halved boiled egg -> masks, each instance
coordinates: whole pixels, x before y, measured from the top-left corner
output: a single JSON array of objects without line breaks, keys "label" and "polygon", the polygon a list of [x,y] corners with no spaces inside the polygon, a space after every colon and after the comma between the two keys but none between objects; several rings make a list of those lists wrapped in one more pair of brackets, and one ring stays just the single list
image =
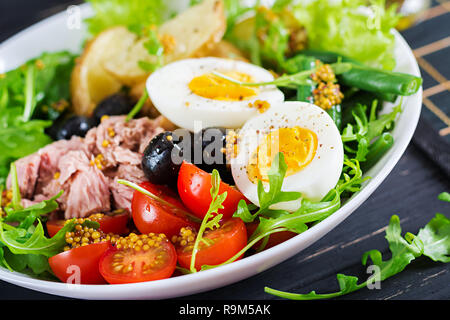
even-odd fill
[{"label": "halved boiled egg", "polygon": [[285,99],[282,92],[274,86],[248,86],[237,84],[218,76],[213,72],[217,72],[242,83],[256,83],[273,81],[275,77],[268,71],[255,65],[241,61],[209,57],[204,58],[181,60],[167,65],[154,72],[147,80],[147,90],[151,101],[161,114],[178,126],[193,131],[203,128],[210,127],[240,128],[247,120],[259,114],[267,109],[272,105],[280,103]]},{"label": "halved boiled egg", "polygon": [[[285,102],[274,106],[266,112],[247,121],[240,131],[237,143],[237,153],[231,161],[232,174],[237,188],[254,204],[259,205],[257,189],[258,180],[262,181],[265,189],[268,189],[268,174],[274,158],[279,152],[283,153],[287,168],[287,172],[281,190],[300,192],[304,198],[313,201],[320,201],[330,190],[336,186],[342,171],[344,155],[343,146],[340,133],[330,116],[320,107],[304,102]],[[283,209],[291,212],[297,210],[301,204],[301,199],[294,201],[286,202],[275,205],[272,209]]]}]

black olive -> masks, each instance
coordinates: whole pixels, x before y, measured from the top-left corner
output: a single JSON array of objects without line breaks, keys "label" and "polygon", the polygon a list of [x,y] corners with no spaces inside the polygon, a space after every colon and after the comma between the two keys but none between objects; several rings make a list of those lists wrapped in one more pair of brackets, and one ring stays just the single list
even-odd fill
[{"label": "black olive", "polygon": [[59,121],[56,125],[49,130],[48,133],[52,138],[56,140],[69,139],[74,136],[84,137],[89,130],[95,126],[95,121],[91,118],[86,117],[82,116],[72,116],[66,120]]},{"label": "black olive", "polygon": [[109,96],[102,100],[97,106],[94,111],[93,116],[95,120],[99,123],[102,117],[106,115],[110,116],[117,115],[124,115],[129,113],[132,109],[133,105],[131,101],[128,96],[123,93],[118,93]]},{"label": "black olive", "polygon": [[201,149],[202,156],[201,163],[196,160],[195,164],[201,169],[210,173],[215,169],[219,172],[221,179],[225,182],[231,184],[235,184],[228,164],[227,163],[226,154],[224,151],[226,147],[227,128],[218,127],[216,128],[206,128],[196,133],[195,132],[194,145],[194,152],[199,152]]},{"label": "black olive", "polygon": [[[145,149],[142,161],[143,170],[147,178],[151,183],[158,184],[165,184],[171,186],[176,185],[179,169],[183,160],[190,161],[190,157],[192,145],[192,136],[190,132],[186,130],[179,129],[174,132],[167,131],[159,134],[153,138]],[[187,137],[188,141],[183,140]]]}]

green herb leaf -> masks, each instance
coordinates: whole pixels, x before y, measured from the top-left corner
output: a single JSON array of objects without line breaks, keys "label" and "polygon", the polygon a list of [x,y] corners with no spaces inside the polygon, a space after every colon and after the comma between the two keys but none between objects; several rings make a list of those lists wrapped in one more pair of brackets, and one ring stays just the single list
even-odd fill
[{"label": "green herb leaf", "polygon": [[401,102],[395,107],[393,108],[392,112],[380,116],[375,120],[368,122],[368,132],[366,137],[370,141],[379,136],[387,129],[388,130],[392,129],[396,119],[397,115],[402,112],[401,106]]},{"label": "green herb leaf", "polygon": [[436,216],[422,229],[418,232],[417,238],[423,243],[424,249],[423,254],[428,257],[435,261],[446,262],[444,263],[450,262],[450,220],[441,214],[436,214]]},{"label": "green herb leaf", "polygon": [[450,202],[450,193],[446,192],[441,192],[443,193],[439,194],[438,199],[442,201]]},{"label": "green herb leaf", "polygon": [[[395,39],[391,31],[396,25],[400,16],[396,11],[397,7],[391,5],[388,9],[384,0],[375,0],[367,1],[363,0],[343,1],[316,0],[312,1],[300,1],[295,4],[293,12],[298,21],[306,28],[308,39],[308,49],[337,52],[372,66],[392,70],[395,65],[394,51]],[[360,11],[361,6],[370,6],[373,12],[370,17]]]},{"label": "green herb leaf", "polygon": [[212,186],[210,192],[212,199],[211,203],[207,212],[205,215],[201,224],[196,238],[194,244],[191,257],[190,272],[197,272],[195,265],[196,256],[199,249],[200,242],[204,242],[203,235],[207,228],[212,230],[220,227],[219,223],[222,218],[223,214],[218,214],[218,210],[223,208],[222,204],[225,200],[227,196],[227,191],[219,195],[219,192],[221,180],[218,171],[214,169],[211,176],[211,184]]},{"label": "green herb leaf", "polygon": [[[309,85],[313,82],[309,77],[316,71],[316,67],[314,69],[302,71],[294,74],[287,74],[283,75],[272,81],[255,83],[256,82],[244,82],[234,79],[214,70],[212,73],[213,74],[223,79],[238,85],[245,86],[253,87],[254,86],[258,87],[263,86],[274,85],[278,87],[297,89],[301,85]],[[330,65],[336,75],[347,71],[351,69],[351,63],[346,63],[338,62]]]},{"label": "green herb leaf", "polygon": [[248,208],[245,209],[246,203],[241,201],[238,206],[237,210],[234,214],[235,217],[239,217],[245,222],[252,222],[257,216],[262,215],[269,210],[270,206],[277,203],[297,200],[301,198],[301,193],[297,192],[285,192],[281,190],[284,178],[286,174],[287,166],[285,162],[283,153],[279,152],[274,158],[270,169],[268,173],[269,182],[268,191],[266,191],[262,182],[263,181],[258,181],[257,189],[259,204],[260,207],[256,213],[252,214]]},{"label": "green herb leaf", "polygon": [[435,261],[450,262],[450,220],[441,214],[437,214],[424,228],[420,230],[417,237],[410,233],[406,233],[405,237],[402,237],[399,217],[395,215],[391,217],[390,223],[386,230],[386,239],[389,244],[389,248],[391,252],[391,258],[383,261],[381,252],[377,250],[372,250],[365,253],[362,257],[362,264],[367,266],[368,258],[370,258],[374,266],[378,267],[372,275],[363,283],[357,284],[359,278],[355,277],[338,274],[339,291],[327,294],[318,294],[313,291],[307,294],[300,294],[284,292],[265,287],[265,292],[288,299],[299,300],[327,299],[344,295],[363,288],[374,281],[382,281],[397,274],[405,269],[413,260],[422,255],[428,256]]},{"label": "green herb leaf", "polygon": [[[27,225],[20,225],[19,228],[27,229],[30,225],[34,223],[36,219],[43,215],[50,213],[58,209],[59,205],[56,200],[64,193],[61,190],[57,195],[49,199],[33,205],[28,207],[24,209],[14,210],[10,210],[13,208],[5,208],[7,215],[4,219],[5,222],[18,222],[22,223],[27,220]],[[33,217],[31,221],[26,219],[29,217]]]},{"label": "green herb leaf", "polygon": [[43,255],[47,257],[50,257],[60,252],[65,244],[65,240],[64,236],[67,231],[70,231],[75,227],[73,222],[68,223],[55,235],[51,238],[46,238],[42,224],[38,219],[38,223],[33,233],[29,237],[26,231],[24,235],[24,229],[18,228],[9,228],[6,231],[4,221],[0,221],[0,242],[7,247],[14,254],[30,254]]},{"label": "green herb leaf", "polygon": [[166,19],[169,13],[167,9],[165,1],[159,0],[144,1],[140,0],[88,0],[92,7],[95,13],[92,17],[85,20],[85,21],[91,34],[95,35],[108,28],[115,26],[124,26],[129,28],[130,30],[139,34],[146,27],[152,25],[158,25]]}]

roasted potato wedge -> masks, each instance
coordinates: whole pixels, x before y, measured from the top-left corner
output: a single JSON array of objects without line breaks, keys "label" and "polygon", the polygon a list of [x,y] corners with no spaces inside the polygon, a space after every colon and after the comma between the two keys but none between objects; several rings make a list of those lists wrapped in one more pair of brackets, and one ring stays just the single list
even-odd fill
[{"label": "roasted potato wedge", "polygon": [[127,86],[132,86],[145,80],[149,74],[149,72],[142,69],[139,65],[140,61],[151,63],[156,63],[156,57],[150,55],[144,45],[146,38],[140,38],[134,33],[125,28],[121,28],[117,30],[115,40],[110,48],[104,49],[108,50],[108,59],[103,62],[104,68],[120,81],[123,84]]},{"label": "roasted potato wedge", "polygon": [[159,35],[164,39],[164,37],[169,37],[173,38],[174,45],[171,51],[165,53],[165,61],[166,63],[194,56],[198,51],[214,47],[222,38],[226,29],[226,20],[223,0],[204,0],[203,2],[194,6],[178,15],[173,19],[168,21],[161,26],[158,31]]},{"label": "roasted potato wedge", "polygon": [[[207,48],[213,48],[222,38],[226,28],[226,23],[224,9],[223,0],[206,0],[203,2],[190,8],[162,25],[158,30],[158,34],[161,42],[164,48],[164,63],[169,63],[178,60],[193,57],[197,51]],[[137,36],[128,31],[129,34],[120,35],[121,39],[117,39],[115,48],[111,48],[111,59],[104,64],[104,67],[124,84],[128,86],[132,86],[146,79],[149,73],[140,68],[139,61],[143,61],[152,63],[156,62],[156,57],[151,56],[145,48],[144,43],[148,40],[144,37],[139,39]],[[202,20],[197,18],[202,16]]]},{"label": "roasted potato wedge", "polygon": [[245,61],[248,61],[248,59],[244,53],[234,45],[226,40],[222,40],[213,47],[206,50],[201,50],[195,54],[195,57],[201,58],[202,57],[215,57],[229,59],[233,59]]},{"label": "roasted potato wedge", "polygon": [[107,96],[117,92],[122,86],[121,82],[104,69],[103,62],[108,58],[106,53],[110,47],[114,45],[114,40],[117,36],[117,27],[103,32],[96,37],[87,44],[82,55],[77,61],[71,76],[71,81],[70,85],[73,108],[76,114],[90,116],[97,103]]},{"label": "roasted potato wedge", "polygon": [[[71,82],[71,90],[74,112],[80,115],[89,115],[100,101],[107,96],[116,92],[123,86],[133,87],[142,84],[150,73],[139,66],[139,62],[143,61],[151,63],[156,61],[156,57],[150,55],[144,46],[147,38],[138,36],[124,27],[119,26],[108,29],[98,35],[88,43],[73,72]],[[164,59],[165,63],[196,56],[196,53],[201,51],[205,52],[215,48],[222,38],[226,28],[226,21],[223,0],[204,0],[203,2],[192,7],[162,25],[157,31],[165,50]]]}]

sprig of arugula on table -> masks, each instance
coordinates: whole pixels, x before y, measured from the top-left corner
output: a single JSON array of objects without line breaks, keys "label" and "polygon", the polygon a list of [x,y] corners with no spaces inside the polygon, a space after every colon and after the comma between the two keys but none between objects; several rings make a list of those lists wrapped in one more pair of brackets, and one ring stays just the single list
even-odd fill
[{"label": "sprig of arugula on table", "polygon": [[[450,219],[443,214],[437,213],[431,221],[415,235],[408,232],[403,237],[398,215],[393,215],[387,228],[385,237],[389,244],[389,248],[392,254],[390,259],[383,260],[380,250],[371,250],[363,254],[362,259],[362,264],[366,267],[369,257],[372,263],[379,268],[374,269],[374,273],[365,281],[358,285],[358,277],[338,274],[337,278],[339,286],[339,291],[331,293],[319,294],[314,291],[306,294],[302,294],[285,292],[266,287],[264,292],[283,298],[295,300],[306,300],[327,299],[342,296],[366,287],[376,281],[382,281],[399,273],[403,270],[414,260],[421,256],[425,256],[436,262],[441,262],[446,263],[450,262]],[[442,192],[438,198],[443,201],[450,202],[450,194],[446,192]]]}]

